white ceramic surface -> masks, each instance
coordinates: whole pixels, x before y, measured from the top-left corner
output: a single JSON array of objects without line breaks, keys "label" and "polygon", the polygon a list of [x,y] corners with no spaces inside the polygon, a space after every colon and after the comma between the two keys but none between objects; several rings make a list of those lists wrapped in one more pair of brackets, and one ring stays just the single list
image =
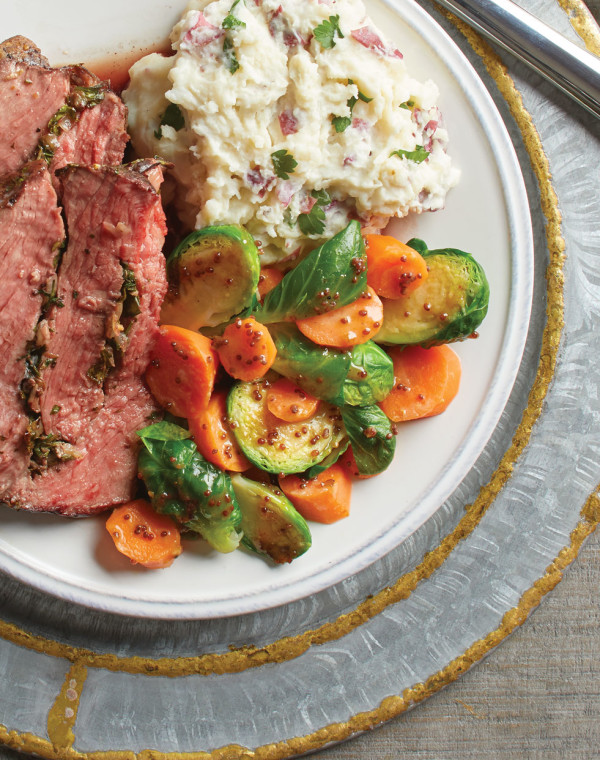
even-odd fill
[{"label": "white ceramic surface", "polygon": [[[370,13],[403,52],[410,70],[420,78],[434,78],[441,90],[440,104],[451,136],[450,152],[463,173],[459,186],[450,193],[445,210],[396,222],[394,230],[403,240],[417,234],[433,248],[447,245],[471,251],[485,267],[491,286],[490,310],[477,339],[456,346],[463,364],[463,379],[459,396],[443,416],[404,425],[399,433],[396,460],[385,474],[355,485],[351,517],[332,526],[313,525],[313,548],[289,566],[273,568],[248,554],[217,555],[200,542],[189,543],[183,555],[166,571],[149,571],[132,567],[114,552],[101,518],[72,521],[46,515],[33,515],[0,509],[0,568],[46,592],[101,609],[141,616],[173,618],[219,617],[264,609],[315,593],[362,569],[394,547],[432,515],[469,471],[493,431],[512,387],[525,341],[531,300],[533,250],[527,198],[512,145],[488,93],[460,51],[435,22],[411,0],[366,1]],[[3,3],[1,37],[19,33],[32,37],[54,63],[106,61],[115,52],[119,57],[160,45],[185,3],[181,0],[131,0],[125,5],[116,0],[105,0],[101,6],[83,5],[76,0],[55,0],[50,20],[42,0]]]}]

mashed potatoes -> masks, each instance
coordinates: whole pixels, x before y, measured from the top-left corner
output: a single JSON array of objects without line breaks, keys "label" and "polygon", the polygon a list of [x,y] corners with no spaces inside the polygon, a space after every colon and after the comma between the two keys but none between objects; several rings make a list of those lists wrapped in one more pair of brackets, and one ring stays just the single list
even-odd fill
[{"label": "mashed potatoes", "polygon": [[149,55],[132,66],[130,85],[125,93],[134,148],[142,155],[159,155],[174,164],[175,202],[183,221],[191,227],[234,222],[244,224],[262,245],[265,264],[297,252],[310,239],[311,246],[341,230],[351,217],[378,224],[388,217],[442,208],[448,189],[456,183],[458,173],[446,153],[447,134],[437,107],[438,90],[432,82],[421,83],[408,75],[401,53],[372,25],[360,0],[193,0],[171,35],[175,56]]}]

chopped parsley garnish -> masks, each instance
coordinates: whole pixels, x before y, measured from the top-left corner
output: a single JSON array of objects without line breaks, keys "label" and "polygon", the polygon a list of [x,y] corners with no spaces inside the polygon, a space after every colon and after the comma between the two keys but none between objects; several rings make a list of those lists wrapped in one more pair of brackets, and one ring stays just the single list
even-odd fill
[{"label": "chopped parsley garnish", "polygon": [[407,110],[411,110],[415,107],[415,103],[413,100],[409,100],[400,104],[400,107]]},{"label": "chopped parsley garnish", "polygon": [[312,197],[316,199],[316,202],[308,213],[298,215],[298,224],[303,235],[320,235],[324,232],[326,215],[322,207],[331,204],[331,199],[326,190],[313,190],[311,193]]},{"label": "chopped parsley garnish", "polygon": [[233,75],[240,67],[240,66],[235,53],[233,42],[229,36],[225,36],[223,45],[224,63],[229,72]]},{"label": "chopped parsley garnish", "polygon": [[293,173],[298,163],[290,153],[285,149],[281,149],[271,154],[273,166],[276,176],[285,180],[289,179],[289,174]]},{"label": "chopped parsley garnish", "polygon": [[329,205],[331,202],[331,198],[329,194],[328,194],[326,190],[312,190],[311,196],[316,199],[316,204],[323,206]]},{"label": "chopped parsley garnish", "polygon": [[225,18],[222,24],[222,29],[231,29],[235,27],[239,27],[243,28],[246,27],[246,24],[234,15],[234,10],[241,0],[235,0],[230,9],[229,14]]},{"label": "chopped parsley garnish", "polygon": [[159,128],[154,133],[154,137],[160,140],[162,137],[162,126],[167,126],[171,127],[176,131],[181,130],[185,125],[185,120],[182,112],[178,105],[170,103],[161,117]]},{"label": "chopped parsley garnish", "polygon": [[[347,105],[350,110],[350,116],[333,116],[331,121],[337,133],[342,133],[351,125],[353,109],[356,104],[359,100],[366,103],[370,103],[373,99],[366,96],[359,89],[358,96],[353,96],[348,99]],[[349,79],[348,84],[354,84],[353,80]]]},{"label": "chopped parsley garnish", "polygon": [[314,35],[317,40],[323,49],[332,49],[335,45],[335,35],[339,38],[345,38],[339,26],[339,15],[329,16],[329,20],[325,20],[313,30]]},{"label": "chopped parsley garnish", "polygon": [[417,145],[415,150],[412,151],[401,149],[394,151],[390,154],[390,157],[396,155],[401,158],[405,158],[416,163],[420,163],[426,160],[429,155],[429,151],[425,150],[424,146]]},{"label": "chopped parsley garnish", "polygon": [[56,414],[60,411],[61,407],[60,405],[54,405],[51,410],[51,415],[55,415]]}]

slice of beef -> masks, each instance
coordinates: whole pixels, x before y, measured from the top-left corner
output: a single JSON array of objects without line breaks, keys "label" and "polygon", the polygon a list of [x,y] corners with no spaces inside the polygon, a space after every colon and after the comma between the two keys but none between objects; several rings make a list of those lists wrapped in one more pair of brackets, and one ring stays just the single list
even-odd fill
[{"label": "slice of beef", "polygon": [[25,166],[19,174],[4,182],[0,189],[0,265],[4,280],[0,289],[0,354],[3,358],[0,378],[0,494],[5,494],[16,478],[26,472],[29,458],[23,442],[29,421],[21,392],[21,384],[26,374],[36,374],[35,361],[36,329],[44,300],[43,291],[47,291],[54,275],[54,261],[57,250],[64,238],[64,227],[57,204],[57,199],[45,162],[37,161]]},{"label": "slice of beef", "polygon": [[[3,113],[3,129],[0,135],[0,176],[17,171],[24,162],[34,156],[47,158],[52,174],[69,163],[113,165],[121,163],[128,138],[126,130],[127,110],[121,100],[109,89],[108,85],[82,66],[70,66],[58,69],[50,68],[46,59],[31,41],[23,37],[14,37],[0,44],[0,107]],[[55,190],[60,191],[59,183],[55,180]]]},{"label": "slice of beef", "polygon": [[[52,174],[68,164],[93,165],[116,165],[122,162],[128,138],[127,129],[127,110],[125,105],[109,88],[107,83],[102,81],[82,66],[68,66],[71,88],[66,107],[53,119],[52,134],[47,136],[44,141],[48,147],[48,154],[51,158],[50,167]],[[60,193],[60,186],[57,181],[54,186]]]},{"label": "slice of beef", "polygon": [[[12,490],[10,503],[25,509],[59,512],[71,516],[88,514],[130,499],[135,492],[139,443],[135,432],[146,425],[157,407],[142,379],[157,332],[160,308],[166,289],[165,263],[161,251],[166,231],[160,196],[145,172],[155,179],[156,166],[142,163],[127,167],[69,166],[60,172],[70,241],[59,270],[57,295],[64,306],[55,305],[50,312],[47,352],[56,362],[43,373],[44,387],[39,400],[44,433],[69,442],[77,450],[79,458],[59,463],[36,474],[21,477]],[[116,367],[102,367],[105,351],[111,353]]]},{"label": "slice of beef", "polygon": [[0,57],[0,111],[2,115],[2,129],[0,133],[0,177],[16,172],[34,153],[51,117],[63,106],[71,88],[69,72],[63,69],[53,69],[43,65],[45,60],[33,44],[29,48],[21,41],[15,42],[14,38],[3,43],[4,57]]}]

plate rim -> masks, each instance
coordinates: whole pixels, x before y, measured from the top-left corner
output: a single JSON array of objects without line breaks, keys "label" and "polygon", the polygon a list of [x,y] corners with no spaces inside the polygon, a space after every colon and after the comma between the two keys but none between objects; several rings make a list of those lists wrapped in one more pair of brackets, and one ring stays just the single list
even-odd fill
[{"label": "plate rim", "polygon": [[[278,584],[276,588],[263,587],[243,596],[233,593],[217,600],[180,599],[176,601],[159,601],[95,589],[55,575],[45,575],[25,558],[2,551],[1,570],[43,592],[96,610],[134,617],[164,619],[202,619],[227,617],[266,610],[315,594],[363,570],[411,535],[433,515],[456,488],[480,455],[495,428],[508,399],[520,366],[527,335],[533,288],[533,237],[527,195],[519,163],[507,130],[495,104],[476,71],[457,45],[435,19],[412,0],[380,0],[391,12],[397,14],[422,37],[422,24],[428,24],[444,41],[442,60],[468,100],[485,132],[489,147],[495,158],[506,209],[511,247],[510,302],[500,354],[480,412],[467,431],[462,443],[446,463],[438,481],[428,496],[426,511],[416,510],[399,520],[386,532],[375,535],[370,543],[359,550],[361,561],[357,564],[355,554],[350,554],[333,564],[301,579]],[[452,471],[463,457],[469,458],[470,466],[451,478]],[[459,78],[458,73],[468,76],[468,87],[463,76]]]}]

